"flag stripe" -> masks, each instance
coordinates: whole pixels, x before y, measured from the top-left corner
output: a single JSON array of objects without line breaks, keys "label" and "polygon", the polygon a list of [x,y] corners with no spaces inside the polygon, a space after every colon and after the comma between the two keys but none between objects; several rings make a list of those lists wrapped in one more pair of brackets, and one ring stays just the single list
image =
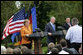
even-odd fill
[{"label": "flag stripe", "polygon": [[10,34],[6,33],[6,37],[7,36]]},{"label": "flag stripe", "polygon": [[15,24],[18,23],[24,22],[24,20],[16,20],[18,21],[11,22],[9,25]]},{"label": "flag stripe", "polygon": [[11,30],[19,28],[20,28],[24,25],[20,26],[17,26],[13,28],[9,29]]},{"label": "flag stripe", "polygon": [[6,28],[5,26],[5,30],[11,21],[12,23],[13,16],[12,16],[7,23]]},{"label": "flag stripe", "polygon": [[20,32],[20,30],[15,30],[17,31],[10,32],[10,34],[17,32]]},{"label": "flag stripe", "polygon": [[4,35],[4,38],[6,38],[6,32]]},{"label": "flag stripe", "polygon": [[12,21],[13,18],[11,18],[10,18],[8,23],[7,21],[7,24],[3,32],[6,32],[7,28],[8,30],[9,25]]},{"label": "flag stripe", "polygon": [[6,33],[5,33],[2,38],[2,40],[8,36],[10,34]]},{"label": "flag stripe", "polygon": [[9,27],[9,29],[16,27],[23,26],[25,24],[16,24],[14,25]]},{"label": "flag stripe", "polygon": [[21,28],[17,28],[9,31],[11,33],[17,30],[19,30],[17,31],[21,30]]},{"label": "flag stripe", "polygon": [[2,39],[4,39],[6,37],[3,35]]},{"label": "flag stripe", "polygon": [[17,22],[8,26],[12,26],[16,24],[23,24],[25,22]]}]

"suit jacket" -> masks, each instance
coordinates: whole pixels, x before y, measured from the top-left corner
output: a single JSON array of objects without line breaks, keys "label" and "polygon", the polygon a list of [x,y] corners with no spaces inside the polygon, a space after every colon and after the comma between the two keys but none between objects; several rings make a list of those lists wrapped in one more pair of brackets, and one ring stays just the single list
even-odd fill
[{"label": "suit jacket", "polygon": [[55,32],[56,28],[56,24],[55,26],[55,30],[53,28],[51,24],[50,25],[50,21],[45,27],[45,32],[49,32],[54,33]]},{"label": "suit jacket", "polygon": [[73,52],[67,48],[62,49],[70,54],[73,54]]},{"label": "suit jacket", "polygon": [[[70,26],[66,23],[62,26],[66,29],[64,30],[68,30]],[[73,25],[71,24],[70,22],[71,26]]]},{"label": "suit jacket", "polygon": [[80,54],[73,48],[68,49],[74,53],[72,54]]},{"label": "suit jacket", "polygon": [[[58,27],[57,26],[61,25],[59,23],[55,23],[55,31],[53,28],[50,22],[45,26],[45,32],[49,32],[53,34],[54,33],[58,30]],[[57,37],[53,36],[47,36],[47,43],[49,44],[51,42],[55,43],[55,38]]]},{"label": "suit jacket", "polygon": [[[50,22],[45,26],[45,32],[55,33],[56,31],[55,32],[56,28],[56,24],[55,27],[55,31],[53,28]],[[53,36],[49,36],[47,37],[51,40],[50,38],[52,38],[52,40],[56,38]]]}]

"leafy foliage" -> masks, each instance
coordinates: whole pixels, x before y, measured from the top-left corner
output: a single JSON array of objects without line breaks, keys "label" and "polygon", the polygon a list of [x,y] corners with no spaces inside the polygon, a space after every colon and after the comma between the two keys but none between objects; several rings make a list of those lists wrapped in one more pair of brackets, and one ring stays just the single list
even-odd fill
[{"label": "leafy foliage", "polygon": [[[63,24],[65,22],[65,18],[68,17],[70,17],[72,20],[73,17],[77,17],[79,20],[81,25],[82,23],[82,1],[39,1],[39,4],[38,1],[35,1],[36,5],[36,9],[37,19],[37,24],[40,29],[44,31],[45,26],[49,21],[51,16],[55,16],[56,17],[56,21],[60,23],[61,24]],[[20,10],[21,9],[18,10],[15,5],[15,2],[17,1],[1,1],[1,37],[2,35],[3,30],[7,23],[7,22],[10,18],[10,17]],[[29,5],[31,4],[31,6],[34,6],[34,1],[19,1],[24,4],[26,9],[25,8],[26,13],[29,9]],[[6,40],[7,41],[9,42],[9,38],[11,37],[6,37],[8,38],[4,40],[3,42],[4,44]],[[45,37],[43,41],[47,39]]]}]

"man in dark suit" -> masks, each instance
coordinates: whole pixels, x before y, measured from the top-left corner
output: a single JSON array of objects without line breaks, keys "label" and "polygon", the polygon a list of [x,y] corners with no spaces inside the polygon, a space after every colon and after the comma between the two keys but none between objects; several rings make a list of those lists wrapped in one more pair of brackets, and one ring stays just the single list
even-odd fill
[{"label": "man in dark suit", "polygon": [[72,24],[70,22],[70,18],[66,18],[66,23],[62,26],[66,29],[64,30],[68,30],[70,26],[71,28]]},{"label": "man in dark suit", "polygon": [[50,32],[48,33],[49,35],[47,38],[47,43],[50,44],[48,43],[53,42],[55,45],[55,37],[51,36],[53,32],[54,34],[56,31],[56,25],[54,24],[56,19],[54,18],[56,17],[51,17],[50,21],[45,27],[45,32]]},{"label": "man in dark suit", "polygon": [[62,39],[60,42],[60,43],[62,47],[62,51],[63,50],[69,53],[69,54],[73,54],[73,52],[67,48],[67,44],[66,40]]},{"label": "man in dark suit", "polygon": [[[63,26],[66,31],[67,33],[67,31],[72,25],[70,21],[70,18],[66,18],[66,22]],[[70,48],[70,44],[69,40],[65,40],[67,41],[68,48]]]}]

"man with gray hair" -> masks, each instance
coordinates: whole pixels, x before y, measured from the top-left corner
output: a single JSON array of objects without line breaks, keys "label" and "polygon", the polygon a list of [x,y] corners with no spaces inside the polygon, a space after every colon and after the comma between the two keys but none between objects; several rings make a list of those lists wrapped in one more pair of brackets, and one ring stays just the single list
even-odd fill
[{"label": "man with gray hair", "polygon": [[49,23],[45,26],[45,32],[50,32],[48,33],[49,35],[47,38],[47,44],[49,44],[51,42],[55,43],[55,39],[52,35],[51,37],[52,33],[55,33],[56,32],[56,28],[55,24],[54,24],[56,19],[54,18],[56,17],[52,16]]},{"label": "man with gray hair", "polygon": [[70,41],[71,47],[72,48],[74,48],[78,51],[82,42],[82,27],[78,25],[79,22],[77,18],[73,18],[72,20],[72,24],[73,26],[68,29],[65,39]]}]

